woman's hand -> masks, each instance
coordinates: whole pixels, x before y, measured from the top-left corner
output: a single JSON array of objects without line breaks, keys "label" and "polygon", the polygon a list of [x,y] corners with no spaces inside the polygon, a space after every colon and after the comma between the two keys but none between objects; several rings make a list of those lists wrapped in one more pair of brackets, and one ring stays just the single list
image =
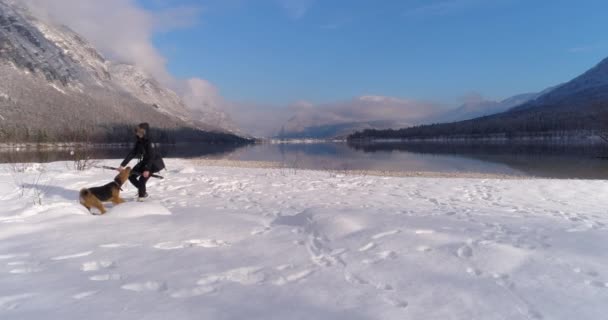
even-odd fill
[{"label": "woman's hand", "polygon": [[150,174],[150,171],[144,171],[143,173],[143,177],[145,178],[149,178]]}]

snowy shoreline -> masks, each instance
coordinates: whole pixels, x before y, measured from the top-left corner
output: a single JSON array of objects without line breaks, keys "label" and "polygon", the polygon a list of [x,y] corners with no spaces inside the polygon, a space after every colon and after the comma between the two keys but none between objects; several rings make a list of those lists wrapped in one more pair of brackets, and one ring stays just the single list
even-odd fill
[{"label": "snowy shoreline", "polygon": [[299,172],[320,172],[333,175],[367,176],[388,177],[415,178],[413,177],[424,178],[450,178],[473,179],[507,179],[511,180],[534,179],[538,178],[530,175],[519,175],[497,174],[474,172],[451,172],[429,171],[366,170],[336,169],[308,169],[288,166],[281,162],[261,161],[250,161],[238,160],[201,158],[191,160],[194,165],[201,166],[235,168],[264,169],[278,169],[286,171]]},{"label": "snowy shoreline", "polygon": [[151,199],[144,203],[133,202],[135,190],[130,186],[123,187],[126,203],[110,208],[106,216],[92,216],[77,201],[78,189],[105,184],[115,176],[113,171],[94,168],[83,172],[72,170],[69,163],[32,164],[15,173],[9,165],[0,165],[0,319],[12,319],[296,319],[602,319],[608,310],[608,255],[607,182],[582,180],[431,178],[336,174],[322,171],[233,167],[204,165],[192,160],[168,159],[164,180],[150,180]]}]

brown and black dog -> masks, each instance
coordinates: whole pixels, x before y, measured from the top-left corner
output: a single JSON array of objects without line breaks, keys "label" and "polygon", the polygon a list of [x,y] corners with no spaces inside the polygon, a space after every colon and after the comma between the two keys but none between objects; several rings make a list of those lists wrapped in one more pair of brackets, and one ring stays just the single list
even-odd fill
[{"label": "brown and black dog", "polygon": [[128,167],[123,170],[119,170],[119,174],[115,177],[114,181],[103,186],[90,188],[85,188],[80,191],[80,203],[90,211],[93,207],[98,209],[103,215],[107,212],[102,202],[106,202],[110,201],[115,205],[125,202],[120,196],[121,187],[128,179],[131,173],[131,168]]}]

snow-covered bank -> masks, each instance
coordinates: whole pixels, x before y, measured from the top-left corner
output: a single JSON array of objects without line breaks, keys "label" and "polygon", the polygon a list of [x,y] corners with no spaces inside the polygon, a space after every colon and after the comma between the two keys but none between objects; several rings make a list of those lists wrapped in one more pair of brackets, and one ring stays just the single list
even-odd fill
[{"label": "snow-covered bank", "polygon": [[[98,169],[82,172],[73,171],[64,163],[30,166],[18,173],[7,165],[0,165],[0,319],[8,319],[492,319],[603,319],[608,311],[608,214],[608,185],[605,181],[444,179],[349,176],[325,172],[201,166],[186,160],[169,160],[166,180],[153,180],[150,185],[151,200],[145,203],[128,203],[112,208],[106,216],[91,216],[76,201],[79,188],[104,184],[113,178],[113,172]],[[124,196],[131,200],[136,190],[126,186]]]}]

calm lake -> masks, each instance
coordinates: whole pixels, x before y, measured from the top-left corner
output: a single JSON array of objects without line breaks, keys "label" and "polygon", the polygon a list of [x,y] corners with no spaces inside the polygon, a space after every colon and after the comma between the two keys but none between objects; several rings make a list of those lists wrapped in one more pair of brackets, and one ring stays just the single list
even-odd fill
[{"label": "calm lake", "polygon": [[[280,162],[287,166],[306,169],[416,171],[449,172],[469,172],[520,175],[554,178],[608,179],[608,145],[582,146],[552,145],[494,144],[405,143],[375,143],[363,145],[350,145],[345,143],[320,142],[316,143],[257,144],[243,147],[198,145],[163,146],[160,149],[165,158],[194,158],[198,157],[250,161],[267,161]],[[46,150],[26,149],[18,151],[0,151],[0,162],[47,162],[72,160],[71,150]],[[119,148],[98,148],[90,150],[90,157],[97,159],[116,159],[118,163],[126,154],[129,149]]]}]

